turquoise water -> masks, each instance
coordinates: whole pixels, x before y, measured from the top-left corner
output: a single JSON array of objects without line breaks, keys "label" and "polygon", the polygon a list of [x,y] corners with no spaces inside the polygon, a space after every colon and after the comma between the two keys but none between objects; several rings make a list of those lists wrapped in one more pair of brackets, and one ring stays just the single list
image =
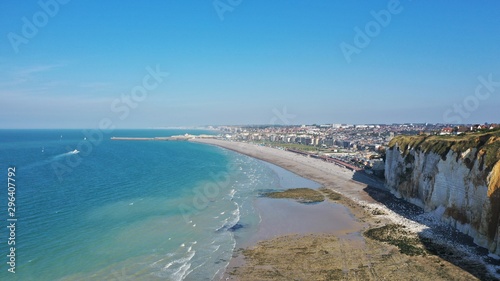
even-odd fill
[{"label": "turquoise water", "polygon": [[[0,130],[0,177],[5,184],[0,195],[0,224],[4,225],[0,238],[1,280],[210,280],[219,278],[227,265],[238,240],[243,240],[255,232],[260,219],[253,206],[253,201],[261,190],[280,188],[283,178],[269,165],[254,159],[212,146],[187,142],[145,141],[110,141],[110,136],[136,136],[147,137],[177,135],[186,133],[197,134],[211,132],[178,130],[117,130],[108,134],[93,134],[79,130]],[[7,167],[16,166],[16,274],[9,273],[6,266],[8,250],[7,209]],[[79,153],[70,153],[77,148]]]}]

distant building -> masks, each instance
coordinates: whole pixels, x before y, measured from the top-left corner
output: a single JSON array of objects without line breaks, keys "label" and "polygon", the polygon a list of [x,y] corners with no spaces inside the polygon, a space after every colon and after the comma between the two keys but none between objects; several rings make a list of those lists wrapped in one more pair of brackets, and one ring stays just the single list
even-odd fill
[{"label": "distant building", "polygon": [[334,140],[331,138],[326,138],[321,140],[321,144],[327,146],[325,147],[330,147],[334,145]]},{"label": "distant building", "polygon": [[351,142],[349,141],[342,141],[341,147],[342,146],[344,148],[349,148],[351,146]]},{"label": "distant building", "polygon": [[453,132],[453,128],[447,127],[445,128],[443,128],[440,133],[440,135],[449,135]]}]

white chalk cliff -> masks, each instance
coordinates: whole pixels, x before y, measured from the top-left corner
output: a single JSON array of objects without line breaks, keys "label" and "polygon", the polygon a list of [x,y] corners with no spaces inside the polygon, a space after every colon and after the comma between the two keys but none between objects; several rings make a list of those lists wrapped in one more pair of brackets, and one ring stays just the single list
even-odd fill
[{"label": "white chalk cliff", "polygon": [[500,254],[499,234],[500,196],[500,132],[487,133],[453,137],[423,136],[403,136],[397,137],[392,140],[386,153],[385,170],[386,186],[396,195],[433,213],[438,217],[473,238],[475,243],[483,247],[488,248],[491,253]]}]

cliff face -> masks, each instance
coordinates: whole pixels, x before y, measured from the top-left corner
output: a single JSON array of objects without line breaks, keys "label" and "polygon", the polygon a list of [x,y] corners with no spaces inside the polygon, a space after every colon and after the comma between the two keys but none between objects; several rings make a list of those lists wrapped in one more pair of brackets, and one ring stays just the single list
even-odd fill
[{"label": "cliff face", "polygon": [[500,254],[499,228],[500,222],[500,131],[490,133],[474,134],[456,137],[430,136],[398,136],[392,140],[386,153],[385,173],[386,183],[390,190],[396,194],[434,214],[463,232],[471,236],[476,244],[488,248],[492,253]]}]

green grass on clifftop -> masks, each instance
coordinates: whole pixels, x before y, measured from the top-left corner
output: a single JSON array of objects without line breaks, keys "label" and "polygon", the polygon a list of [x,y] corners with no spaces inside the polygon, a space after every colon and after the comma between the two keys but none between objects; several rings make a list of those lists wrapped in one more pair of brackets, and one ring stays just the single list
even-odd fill
[{"label": "green grass on clifftop", "polygon": [[477,148],[477,156],[484,156],[481,168],[486,168],[486,170],[491,170],[495,164],[500,160],[500,129],[495,130],[484,132],[472,133],[456,136],[410,136],[402,135],[394,137],[389,144],[389,148],[392,150],[397,143],[404,157],[408,154],[409,150],[412,149],[426,153],[432,152],[440,155],[442,159],[445,159],[447,154],[451,150],[457,153],[462,153],[466,151],[470,148]]}]

